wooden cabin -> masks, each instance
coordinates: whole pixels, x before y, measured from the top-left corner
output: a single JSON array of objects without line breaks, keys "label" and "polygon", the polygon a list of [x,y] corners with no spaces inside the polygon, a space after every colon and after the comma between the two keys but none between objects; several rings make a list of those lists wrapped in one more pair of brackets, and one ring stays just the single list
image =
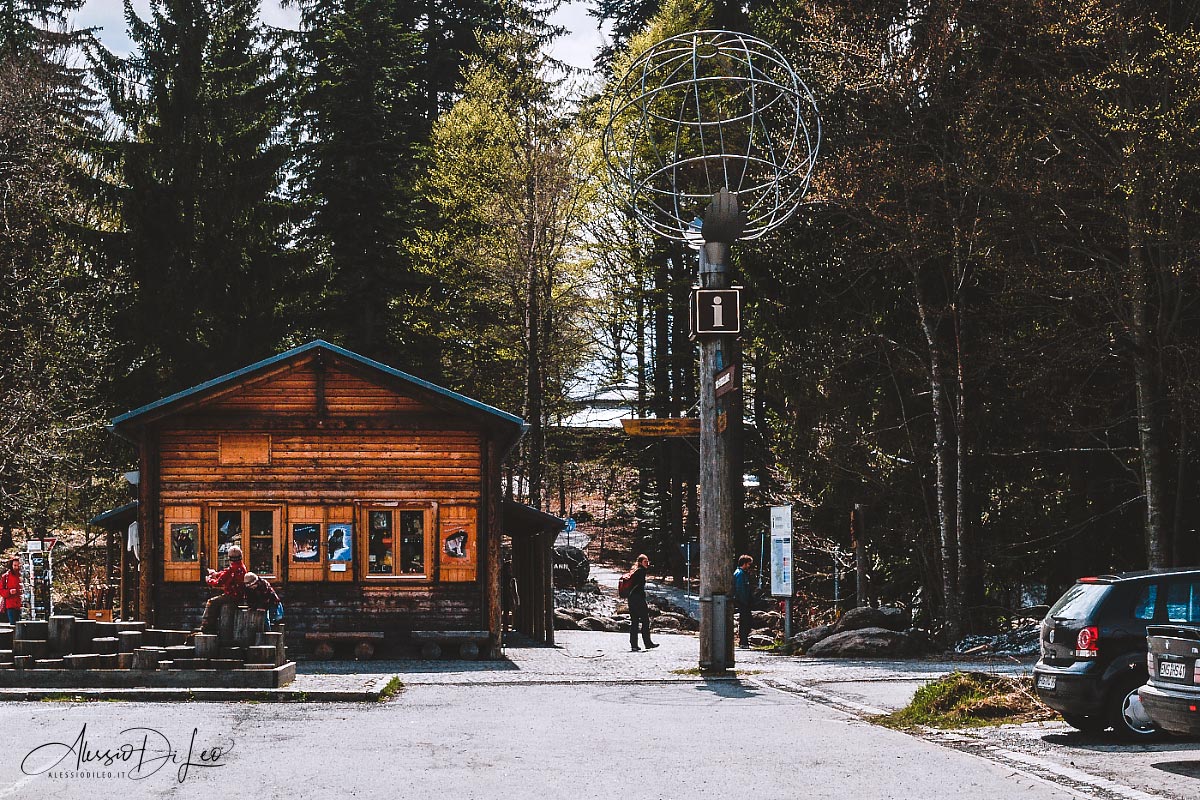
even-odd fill
[{"label": "wooden cabin", "polygon": [[[140,616],[158,627],[195,628],[210,591],[201,580],[208,568],[225,568],[230,546],[240,544],[249,570],[269,578],[285,602],[288,637],[301,645],[304,633],[382,631],[386,644],[403,645],[414,631],[487,631],[491,638],[486,652],[498,655],[502,639],[501,538],[503,531],[500,464],[525,430],[520,418],[323,341],[314,341],[121,415],[112,421],[112,430],[139,448],[138,522],[142,549],[137,601]],[[548,548],[549,536],[516,535],[514,541]],[[548,594],[549,576],[530,587]]]}]

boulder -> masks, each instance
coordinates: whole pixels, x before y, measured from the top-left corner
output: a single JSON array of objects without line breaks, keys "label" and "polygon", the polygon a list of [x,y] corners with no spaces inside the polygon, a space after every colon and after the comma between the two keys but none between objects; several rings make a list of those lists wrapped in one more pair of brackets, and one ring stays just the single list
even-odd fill
[{"label": "boulder", "polygon": [[773,635],[754,633],[749,638],[750,647],[770,647],[774,645],[776,640]]},{"label": "boulder", "polygon": [[809,629],[793,636],[790,643],[801,652],[807,652],[812,646],[831,635],[833,632],[833,625],[821,625]]},{"label": "boulder", "polygon": [[835,633],[821,640],[807,650],[806,655],[813,657],[845,658],[850,657],[880,658],[885,657],[900,657],[910,655],[914,642],[907,634],[880,627],[869,627]]},{"label": "boulder", "polygon": [[580,626],[575,618],[562,610],[556,609],[554,613],[554,626],[556,630],[578,630]]},{"label": "boulder", "polygon": [[681,626],[680,620],[674,615],[663,613],[652,620],[652,627],[656,630],[679,630]]},{"label": "boulder", "polygon": [[881,628],[897,632],[902,631],[909,627],[909,623],[902,610],[893,608],[879,609],[867,607],[859,607],[848,610],[833,626],[833,633],[870,628]]},{"label": "boulder", "polygon": [[752,611],[752,627],[756,628],[782,629],[783,625],[783,616],[779,612],[773,611]]},{"label": "boulder", "polygon": [[578,620],[578,626],[580,630],[599,631],[601,632],[609,630],[610,623],[598,617],[589,616],[582,619]]},{"label": "boulder", "polygon": [[568,616],[575,622],[591,615],[588,611],[576,608],[560,608],[555,610],[555,615],[562,614]]}]

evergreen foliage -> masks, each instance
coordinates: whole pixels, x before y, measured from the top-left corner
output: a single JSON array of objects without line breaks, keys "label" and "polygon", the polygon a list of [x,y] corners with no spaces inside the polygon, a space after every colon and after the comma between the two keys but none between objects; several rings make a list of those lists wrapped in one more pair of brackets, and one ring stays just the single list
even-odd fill
[{"label": "evergreen foliage", "polygon": [[190,385],[274,352],[283,333],[277,294],[286,284],[288,261],[282,249],[287,240],[288,204],[279,192],[290,149],[280,133],[286,108],[287,72],[281,67],[279,38],[258,19],[258,0],[154,0],[149,18],[139,18],[129,1],[124,8],[136,51],[124,59],[100,49],[95,54],[96,79],[108,99],[115,123],[111,137],[93,143],[107,183],[105,200],[120,220],[120,230],[107,240],[108,258],[120,266],[131,287],[130,301],[120,314],[119,335],[132,368],[127,391],[132,406]]}]

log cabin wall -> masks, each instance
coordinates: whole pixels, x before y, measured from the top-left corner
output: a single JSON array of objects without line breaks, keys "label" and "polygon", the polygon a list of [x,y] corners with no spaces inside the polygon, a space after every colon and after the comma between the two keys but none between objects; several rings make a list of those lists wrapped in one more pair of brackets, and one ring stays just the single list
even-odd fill
[{"label": "log cabin wall", "polygon": [[348,630],[383,631],[391,644],[403,643],[411,630],[491,630],[499,647],[499,621],[494,609],[498,577],[491,539],[499,537],[494,511],[500,491],[500,455],[520,434],[520,424],[501,420],[502,432],[484,415],[396,382],[359,363],[311,346],[244,377],[227,380],[184,405],[145,420],[137,433],[144,466],[154,466],[153,497],[143,497],[142,541],[156,544],[143,587],[157,626],[195,628],[210,590],[201,581],[206,568],[223,568],[230,541],[242,543],[249,569],[269,576],[284,602],[289,639],[300,640],[305,632]]}]

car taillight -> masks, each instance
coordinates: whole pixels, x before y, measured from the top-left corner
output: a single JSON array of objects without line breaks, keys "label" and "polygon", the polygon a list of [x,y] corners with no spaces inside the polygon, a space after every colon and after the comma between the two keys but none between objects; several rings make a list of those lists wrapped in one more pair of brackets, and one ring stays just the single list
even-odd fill
[{"label": "car taillight", "polygon": [[1077,637],[1075,655],[1078,657],[1095,657],[1097,653],[1098,633],[1098,628],[1094,626],[1089,626],[1080,630]]},{"label": "car taillight", "polygon": [[1193,666],[1193,682],[1200,685],[1200,660],[1197,660]]},{"label": "car taillight", "polygon": [[1155,667],[1155,661],[1153,653],[1148,652],[1146,657],[1147,671],[1151,677],[1155,676],[1156,672]]}]

